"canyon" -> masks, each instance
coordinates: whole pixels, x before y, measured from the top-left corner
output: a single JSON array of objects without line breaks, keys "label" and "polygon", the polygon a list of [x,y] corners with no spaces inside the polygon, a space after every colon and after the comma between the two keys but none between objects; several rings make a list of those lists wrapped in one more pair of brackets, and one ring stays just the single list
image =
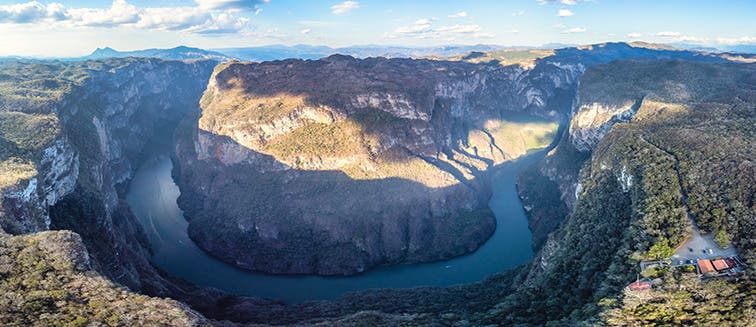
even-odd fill
[{"label": "canyon", "polygon": [[[570,66],[553,71],[553,78],[532,86],[530,72],[516,67],[405,59],[356,59],[344,56],[333,56],[315,61],[290,60],[257,64],[229,63],[217,67],[204,94],[196,130],[182,132],[177,141],[180,205],[190,221],[189,233],[199,246],[228,262],[247,269],[273,273],[339,275],[359,273],[377,265],[441,260],[473,251],[493,233],[495,222],[487,204],[490,194],[489,169],[530,149],[548,145],[555,135],[559,112],[546,109],[559,107],[552,95],[573,84],[579,68]],[[519,113],[539,112],[550,118],[519,123],[506,116]]]},{"label": "canyon", "polygon": [[[372,58],[360,59],[337,55],[317,60],[289,60],[259,63],[196,61],[187,62],[132,58],[70,63],[4,63],[0,88],[0,161],[2,198],[0,276],[31,275],[35,265],[13,266],[20,252],[41,251],[41,258],[63,257],[77,265],[41,267],[47,272],[68,276],[96,275],[136,292],[183,301],[192,308],[172,300],[128,301],[145,307],[168,306],[184,324],[213,324],[195,310],[211,318],[260,323],[352,324],[367,321],[381,323],[531,323],[597,317],[594,302],[618,293],[630,276],[627,261],[660,240],[679,241],[685,236],[685,222],[674,214],[647,214],[667,210],[678,213],[684,205],[668,185],[683,185],[691,197],[690,208],[706,232],[727,231],[738,249],[747,250],[752,239],[752,199],[747,198],[753,183],[732,183],[731,176],[751,177],[754,64],[734,63],[715,55],[623,44],[603,44],[539,54],[531,66],[485,62]],[[178,202],[189,222],[188,233],[198,246],[221,260],[246,269],[270,273],[338,275],[357,274],[380,266],[443,260],[476,250],[497,228],[487,202],[491,195],[490,174],[499,165],[557,141],[542,161],[520,175],[518,186],[538,251],[533,262],[473,284],[451,287],[369,291],[346,295],[338,300],[292,305],[201,288],[165,275],[150,264],[151,245],[124,198],[134,174],[148,157],[147,144],[164,143],[173,149],[174,178],[181,191]],[[577,264],[598,274],[591,279],[575,268],[568,274],[580,286],[569,292],[553,276],[564,276],[569,265],[588,253],[598,259]],[[684,162],[706,162],[702,166],[681,165],[683,184],[658,182],[679,175],[659,147],[677,153]],[[558,313],[532,314],[548,306],[537,292],[560,294],[552,300],[571,304]],[[580,234],[600,237],[601,249],[581,242]],[[106,291],[71,296],[78,298],[113,296]],[[727,146],[720,157],[706,142]],[[744,250],[743,257],[751,263],[752,253]],[[92,289],[107,287],[98,281]]]}]

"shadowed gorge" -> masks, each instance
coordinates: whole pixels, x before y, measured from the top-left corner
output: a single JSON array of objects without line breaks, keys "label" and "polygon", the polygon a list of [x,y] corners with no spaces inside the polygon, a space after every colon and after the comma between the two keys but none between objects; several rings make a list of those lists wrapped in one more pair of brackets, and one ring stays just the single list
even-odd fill
[{"label": "shadowed gorge", "polygon": [[[517,112],[536,113],[527,109],[533,99],[518,95],[514,78],[522,68],[440,61],[374,58],[362,60],[336,55],[316,61],[291,60],[256,64],[228,63],[217,67],[204,94],[196,131],[179,133],[177,152],[181,195],[179,203],[190,221],[189,234],[202,248],[224,260],[244,268],[273,273],[318,274],[354,274],[379,265],[441,260],[473,251],[490,236],[496,225],[487,204],[490,194],[488,170],[495,165],[550,143],[557,128],[556,122],[507,120]],[[572,84],[561,85],[550,80],[543,88],[569,88]],[[567,70],[557,72],[569,81],[573,73]],[[549,115],[556,120],[560,114],[552,110]]]},{"label": "shadowed gorge", "polygon": [[413,325],[466,326],[697,325],[750,326],[754,295],[754,118],[756,114],[756,65],[726,60],[752,58],[751,54],[728,55],[682,50],[651,44],[610,43],[550,50],[498,51],[429,59],[352,58],[341,54],[315,60],[291,59],[259,63],[127,58],[74,62],[0,60],[0,324],[17,325],[294,325],[298,326]]}]

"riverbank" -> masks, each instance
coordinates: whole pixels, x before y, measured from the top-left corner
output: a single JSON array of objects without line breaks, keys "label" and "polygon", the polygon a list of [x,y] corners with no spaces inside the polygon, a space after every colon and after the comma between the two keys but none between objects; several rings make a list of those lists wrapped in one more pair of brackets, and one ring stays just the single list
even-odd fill
[{"label": "riverbank", "polygon": [[477,282],[493,274],[516,267],[532,258],[531,237],[525,214],[518,197],[515,185],[515,177],[520,170],[536,162],[544,152],[536,152],[499,166],[492,174],[493,194],[489,204],[496,217],[497,227],[492,237],[476,251],[471,254],[444,261],[423,264],[401,265],[378,268],[356,276],[343,277],[293,276],[278,276],[241,270],[212,257],[195,245],[187,235],[187,223],[176,203],[179,191],[171,176],[172,163],[168,154],[157,151],[138,170],[130,185],[126,200],[148,235],[153,252],[152,263],[172,276],[186,280],[198,286],[216,288],[232,294],[268,298],[294,303],[313,300],[332,300],[350,292],[381,288],[407,288],[423,286],[447,286]]}]

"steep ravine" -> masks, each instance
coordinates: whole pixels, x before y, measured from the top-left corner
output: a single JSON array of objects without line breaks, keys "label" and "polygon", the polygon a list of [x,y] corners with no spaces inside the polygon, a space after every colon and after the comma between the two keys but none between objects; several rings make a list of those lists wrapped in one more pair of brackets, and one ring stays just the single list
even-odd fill
[{"label": "steep ravine", "polygon": [[[91,254],[93,272],[85,272],[89,279],[99,273],[134,290],[160,296],[170,295],[180,299],[213,318],[264,323],[297,323],[301,322],[354,324],[369,321],[390,325],[401,322],[412,324],[445,324],[523,322],[530,317],[524,307],[541,308],[542,293],[523,296],[532,285],[541,289],[564,291],[555,300],[586,299],[585,293],[572,294],[551,284],[534,284],[538,279],[547,281],[556,267],[565,267],[573,261],[553,258],[570,252],[565,244],[580,244],[579,239],[558,239],[565,235],[595,235],[596,229],[575,233],[580,226],[592,226],[589,218],[610,216],[587,213],[547,241],[538,260],[544,269],[533,274],[530,280],[515,277],[519,271],[526,275],[532,266],[496,275],[480,283],[448,288],[427,288],[408,290],[382,290],[348,295],[339,301],[311,303],[294,307],[260,299],[231,297],[219,292],[206,290],[192,294],[161,276],[147,261],[149,255],[143,233],[125,205],[118,199],[140,159],[144,144],[154,137],[171,138],[153,131],[170,131],[176,122],[165,117],[180,117],[196,106],[198,96],[206,86],[204,82],[195,82],[210,75],[213,64],[203,62],[191,63],[167,62],[149,59],[113,61],[88,63],[99,67],[87,72],[92,78],[64,93],[63,97],[40,103],[18,103],[10,97],[0,97],[3,134],[0,143],[3,172],[11,171],[19,177],[11,186],[1,183],[3,203],[0,221],[2,228],[15,234],[33,233],[51,228],[66,228],[78,231]],[[654,51],[619,45],[602,45],[586,49],[567,49],[533,68],[516,74],[518,100],[504,100],[502,105],[547,117],[552,110],[566,115],[575,95],[575,81],[585,67],[619,57],[645,57],[678,55],[672,51]],[[568,185],[560,195],[574,202],[577,194],[594,196],[591,201],[610,204],[628,200],[631,195],[627,176],[634,176],[635,188],[642,179],[641,175],[621,161],[613,161],[610,171],[596,174],[593,186],[578,185],[577,180],[589,182],[587,176],[579,177],[577,171],[589,154],[561,145],[553,153],[564,151],[572,155],[557,165],[541,165],[542,171],[554,168],[550,187]],[[482,146],[460,145],[452,163],[469,170],[476,158],[506,158],[494,146],[506,150],[507,143],[494,140],[481,129]],[[617,131],[619,123],[600,139],[598,149],[610,149],[613,142],[632,140],[634,134]],[[246,159],[248,153],[232,146],[213,154],[224,160]],[[15,244],[35,247],[22,236],[11,236],[0,233],[3,242],[19,249]],[[76,238],[61,234],[35,234],[42,239],[63,236],[73,241],[75,250],[69,255],[84,256]],[[28,126],[42,142],[30,142],[23,131],[8,131],[7,126]],[[735,242],[748,245],[747,230],[738,231],[736,226],[723,226],[736,235]],[[0,259],[0,276],[21,269],[8,268],[6,257]],[[691,196],[701,196],[700,185],[685,185]],[[34,81],[31,87],[54,87],[60,82]],[[569,313],[536,316],[542,321],[561,318]],[[42,138],[39,127],[52,126],[49,138]],[[701,172],[699,167],[686,166],[684,175]],[[422,115],[398,112],[407,119],[423,119]],[[747,104],[753,99],[741,92],[736,99]],[[616,197],[595,198],[603,188]],[[735,143],[728,153],[737,154],[743,143]],[[621,243],[595,250],[618,249],[625,251]],[[711,175],[701,174],[709,184],[719,183]],[[625,265],[605,262],[615,272]],[[702,144],[687,139],[691,147],[706,148]],[[698,116],[698,127],[712,127]],[[566,71],[561,64],[548,64],[548,60],[570,64]],[[605,158],[612,158],[616,150],[602,152]],[[302,165],[319,164],[323,161],[300,161]],[[612,286],[623,285],[625,278],[619,277]],[[597,69],[594,74],[616,76]],[[700,202],[690,210],[702,212]],[[610,288],[601,290],[605,296],[613,294]],[[578,168],[561,170],[565,163]],[[552,232],[557,224],[537,234]],[[603,168],[597,163],[592,171],[600,172]],[[633,94],[630,100],[638,99],[643,94]],[[7,108],[22,108],[24,112],[16,112]],[[649,112],[667,112],[657,107]],[[628,220],[618,220],[617,229]],[[739,169],[750,169],[748,165],[741,164]],[[582,285],[580,293],[591,289]],[[194,130],[179,128],[178,133]],[[585,193],[585,187],[593,187],[591,192]],[[572,142],[566,136],[561,142]],[[553,89],[547,85],[562,85]]]},{"label": "steep ravine", "polygon": [[247,269],[272,273],[336,275],[355,274],[376,266],[442,260],[473,251],[491,235],[496,225],[487,204],[490,193],[488,169],[504,160],[522,155],[528,148],[548,145],[557,124],[523,120],[516,117],[540,114],[557,118],[576,77],[581,66],[546,64],[532,70],[494,63],[483,65],[442,61],[376,58],[361,60],[345,56],[333,56],[315,61],[290,60],[266,63],[228,63],[217,68],[203,97],[198,123],[188,124],[193,130],[179,134],[177,153],[181,194],[178,202],[190,220],[189,234],[202,248],[225,261]]},{"label": "steep ravine", "polygon": [[[17,94],[26,94],[25,84],[44,85],[48,88],[37,91],[46,96],[50,93],[50,101],[40,101],[40,95],[23,98],[3,96],[1,118],[11,123],[3,125],[2,135],[16,144],[16,150],[2,152],[18,162],[29,160],[32,164],[32,173],[19,178],[16,185],[3,190],[3,209],[0,213],[0,225],[7,233],[22,234],[51,229],[66,229],[78,233],[89,251],[94,269],[116,282],[136,290],[154,294],[173,294],[172,286],[149,263],[149,246],[140,226],[120,197],[141,160],[144,145],[162,137],[167,143],[172,141],[171,132],[181,118],[197,106],[199,97],[216,62],[210,61],[185,62],[129,58],[125,59],[63,64],[54,62],[45,64],[29,63],[8,64],[3,69],[29,72],[12,85]],[[37,138],[36,143],[24,141],[25,133],[30,133]],[[45,118],[50,127],[34,123]],[[36,148],[23,149],[26,144],[30,144]]]}]

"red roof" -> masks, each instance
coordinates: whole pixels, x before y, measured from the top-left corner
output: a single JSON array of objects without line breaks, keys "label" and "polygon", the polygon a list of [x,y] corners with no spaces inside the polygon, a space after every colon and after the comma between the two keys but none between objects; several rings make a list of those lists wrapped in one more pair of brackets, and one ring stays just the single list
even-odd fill
[{"label": "red roof", "polygon": [[715,271],[712,265],[710,260],[706,259],[700,259],[697,261],[701,274],[704,274]]},{"label": "red roof", "polygon": [[712,261],[713,264],[715,269],[719,271],[728,269],[729,267],[727,263],[723,260],[722,259],[718,259]]},{"label": "red roof", "polygon": [[638,282],[631,283],[628,287],[629,289],[633,291],[637,291],[646,290],[651,288],[651,284],[649,282],[643,281],[636,281]]}]

